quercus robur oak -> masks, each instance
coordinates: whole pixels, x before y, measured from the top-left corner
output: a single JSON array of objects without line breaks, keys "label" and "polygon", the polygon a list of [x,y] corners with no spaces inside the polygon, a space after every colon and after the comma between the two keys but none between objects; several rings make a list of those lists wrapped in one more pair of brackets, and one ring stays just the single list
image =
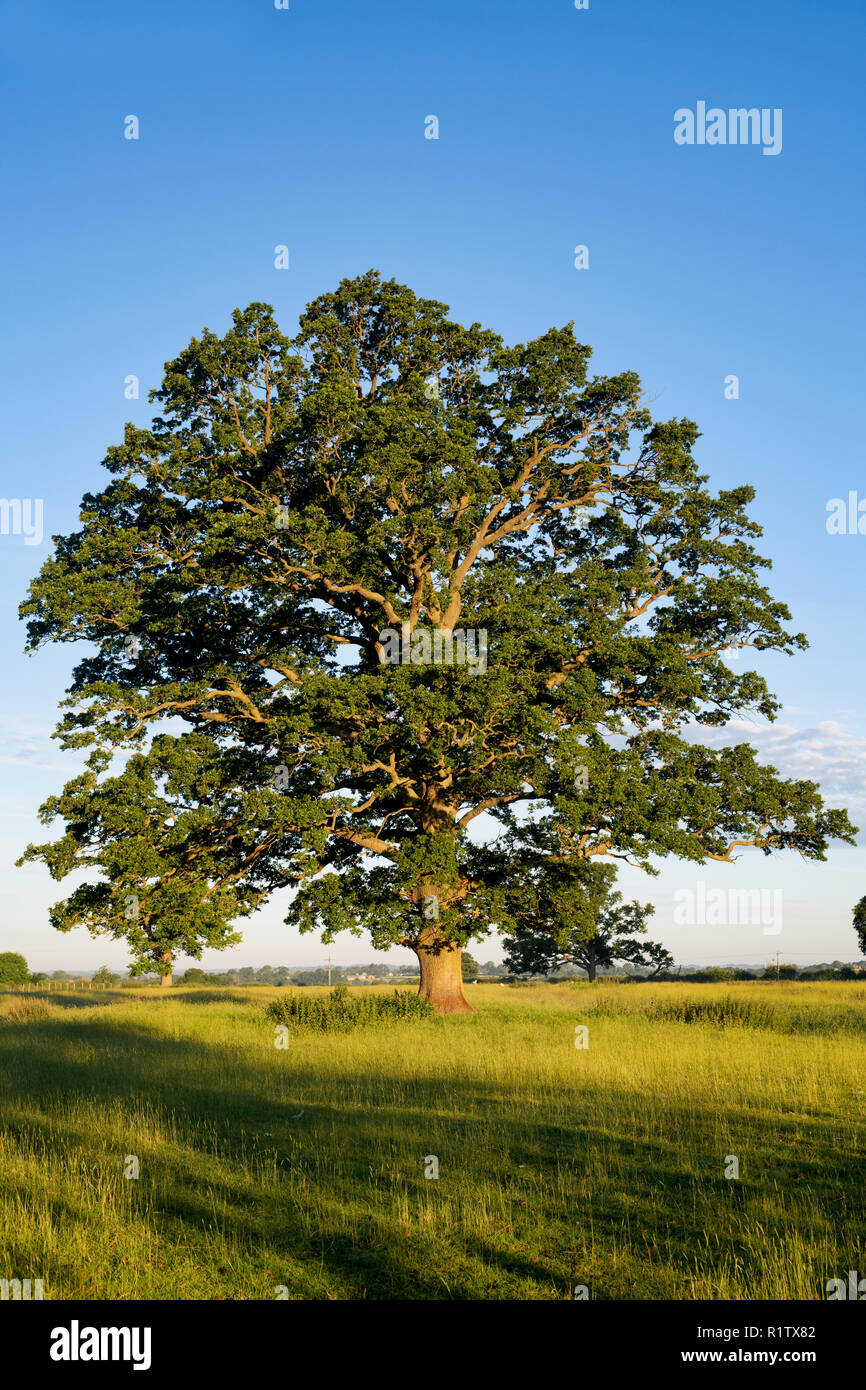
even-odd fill
[{"label": "quercus robur oak", "polygon": [[[23,606],[32,649],[49,640],[91,644],[75,670],[59,735],[65,747],[89,750],[86,770],[41,809],[44,822],[65,821],[63,837],[25,854],[45,861],[56,878],[91,867],[98,875],[53,909],[53,924],[128,939],[137,970],[237,940],[234,924],[279,889],[294,889],[286,919],[304,930],[370,932],[374,947],[411,946],[420,960],[421,992],[442,1012],[470,1011],[461,983],[460,948],[507,919],[505,858],[477,827],[550,825],[561,856],[619,858],[651,869],[654,856],[733,860],[740,845],[823,858],[830,837],[852,837],[845,812],[825,809],[814,783],[782,780],[744,744],[714,750],[693,740],[694,726],[722,724],[744,709],[772,718],[778,706],[758,673],[731,670],[723,651],[741,646],[790,652],[806,642],[783,627],[790,614],[762,587],[748,485],[713,494],[691,455],[698,431],[689,420],[652,422],[634,374],[595,377],[570,324],[517,347],[372,271],[313,301],[289,341],[264,303],[236,312],[224,338],[207,330],[167,365],[156,419],[107,451],[108,486],[84,499],[79,532],[58,540]],[[485,661],[432,659],[458,630],[485,634]],[[386,633],[402,635],[395,661]]]}]

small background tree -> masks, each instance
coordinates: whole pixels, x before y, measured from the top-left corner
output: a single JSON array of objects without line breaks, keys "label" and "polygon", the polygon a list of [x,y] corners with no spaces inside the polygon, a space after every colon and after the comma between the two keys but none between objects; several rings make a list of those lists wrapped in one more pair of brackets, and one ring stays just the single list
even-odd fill
[{"label": "small background tree", "polygon": [[94,974],[92,978],[92,983],[100,985],[116,986],[122,984],[122,976],[112,971],[107,965],[103,965]]},{"label": "small background tree", "polygon": [[479,966],[477,961],[467,952],[463,950],[461,960],[462,976],[463,982],[472,982],[477,980],[479,972]]},{"label": "small background tree", "polygon": [[585,970],[591,983],[600,969],[609,968],[620,960],[655,973],[673,964],[672,956],[660,943],[639,940],[647,930],[646,920],[654,911],[652,904],[623,903],[621,894],[613,890],[617,870],[612,865],[597,865],[569,857],[551,856],[519,868],[506,886],[505,899],[513,930],[505,939],[506,963],[514,974],[549,974],[569,964]]},{"label": "small background tree", "polygon": [[856,932],[861,952],[866,956],[866,896],[863,896],[855,906],[853,914],[854,927]]},{"label": "small background tree", "polygon": [[764,972],[762,978],[766,980],[775,979],[793,980],[797,978],[798,974],[798,969],[795,963],[781,963],[777,966],[775,963],[771,963]]},{"label": "small background tree", "polygon": [[10,983],[14,984],[25,983],[30,979],[30,973],[25,958],[21,954],[10,952],[0,953],[0,983]]}]

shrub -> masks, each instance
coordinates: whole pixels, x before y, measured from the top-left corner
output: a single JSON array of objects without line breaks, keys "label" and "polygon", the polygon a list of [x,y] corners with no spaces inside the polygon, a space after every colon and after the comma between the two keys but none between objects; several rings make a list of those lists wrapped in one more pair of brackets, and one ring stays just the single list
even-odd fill
[{"label": "shrub", "polygon": [[689,1023],[706,1023],[729,1027],[731,1026],[765,1028],[772,1027],[775,1012],[762,1001],[747,1001],[731,997],[697,1001],[676,1001],[656,1003],[647,1010],[648,1016],[662,1020]]},{"label": "shrub", "polygon": [[417,1020],[436,1016],[432,1004],[413,993],[396,990],[390,995],[370,994],[366,993],[353,996],[346,985],[339,985],[326,996],[315,996],[301,991],[288,993],[268,1006],[265,1012],[267,1019],[301,1029],[316,1031],[347,1031],[355,1027],[376,1025],[393,1021]]}]

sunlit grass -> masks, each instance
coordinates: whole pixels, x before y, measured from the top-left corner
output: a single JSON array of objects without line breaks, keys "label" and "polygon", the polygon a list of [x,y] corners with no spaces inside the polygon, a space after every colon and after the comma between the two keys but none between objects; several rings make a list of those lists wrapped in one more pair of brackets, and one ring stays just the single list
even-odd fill
[{"label": "sunlit grass", "polygon": [[[282,1285],[290,1298],[562,1299],[584,1284],[593,1298],[823,1298],[827,1279],[866,1266],[862,1217],[866,990],[858,984],[770,984],[470,987],[477,1013],[343,1034],[299,1034],[280,1050],[263,1009],[281,990],[225,990],[0,997],[0,1277],[43,1278],[46,1298],[271,1299]],[[660,1005],[718,1002],[728,1023],[665,1018]],[[426,1155],[439,1157],[439,1179],[424,1179]],[[739,1158],[740,1179],[724,1178],[727,1156]],[[574,1047],[577,1024],[589,1029],[589,1048]],[[139,1160],[138,1180],[123,1176],[132,1156]]]}]

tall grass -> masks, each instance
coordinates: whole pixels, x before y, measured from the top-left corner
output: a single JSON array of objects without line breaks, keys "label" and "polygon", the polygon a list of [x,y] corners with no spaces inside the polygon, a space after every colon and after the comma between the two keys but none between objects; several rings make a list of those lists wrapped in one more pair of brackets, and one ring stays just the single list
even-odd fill
[{"label": "tall grass", "polygon": [[412,991],[394,989],[391,993],[378,992],[361,994],[344,985],[335,987],[326,997],[309,994],[307,987],[284,992],[267,1006],[264,1016],[278,1024],[285,1024],[297,1029],[310,1029],[318,1031],[346,1031],[353,1028],[374,1026],[392,1022],[435,1017],[435,1010],[431,1004]]},{"label": "tall grass", "polygon": [[[282,991],[155,991],[93,999],[53,994],[48,1010],[0,1018],[0,1277],[43,1278],[46,1298],[270,1299],[283,1287],[291,1299],[570,1299],[578,1283],[600,1299],[823,1298],[827,1279],[866,1266],[862,1213],[866,1056],[860,985],[741,985],[506,988],[472,985],[475,1015],[398,1021],[384,1029],[292,1033],[288,1049],[278,1049],[261,1005]],[[818,1023],[810,1032],[791,1024],[812,1008]],[[739,1158],[739,1180],[724,1177],[729,1156]],[[588,1027],[588,1049],[574,1046],[579,1024]],[[439,1159],[439,1179],[425,1178],[430,1155]],[[718,1006],[701,1017],[694,1004]],[[139,1178],[124,1176],[137,1158]]]},{"label": "tall grass", "polygon": [[712,986],[646,985],[637,990],[626,986],[595,993],[577,985],[578,997],[595,1016],[639,1016],[651,1019],[688,1023],[703,1023],[726,1027],[746,1027],[785,1033],[866,1034],[866,985],[853,984],[830,985],[828,994],[819,983],[780,983]]}]

